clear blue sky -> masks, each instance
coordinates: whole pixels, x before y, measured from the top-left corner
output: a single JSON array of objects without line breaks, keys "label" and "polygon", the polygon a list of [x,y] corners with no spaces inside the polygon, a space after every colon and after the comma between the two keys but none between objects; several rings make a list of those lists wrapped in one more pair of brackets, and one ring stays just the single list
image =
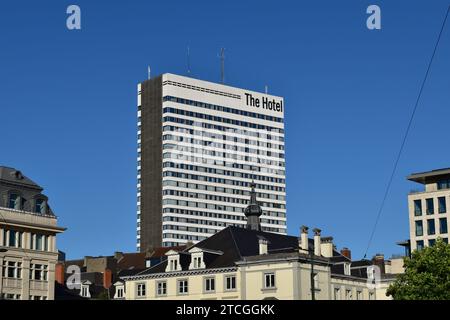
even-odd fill
[{"label": "clear blue sky", "polygon": [[[59,247],[71,258],[135,250],[136,208],[136,84],[146,78],[147,64],[151,65],[153,74],[168,72],[186,74],[186,46],[190,45],[192,72],[195,77],[213,81],[219,80],[220,66],[217,56],[221,47],[226,47],[226,82],[231,85],[262,91],[266,83],[271,93],[285,97],[286,112],[287,200],[289,233],[296,235],[301,224],[323,228],[323,235],[333,235],[338,247],[349,246],[357,259],[362,257],[403,135],[447,7],[448,1],[178,1],[10,1],[1,4],[0,13],[0,164],[18,168],[44,187],[61,225],[69,228],[59,239]],[[449,132],[450,104],[450,20],[445,31],[384,211],[369,254],[383,251],[386,255],[403,252],[394,242],[408,238],[407,193],[417,186],[405,179],[409,173],[450,166]],[[382,9],[382,31],[369,31],[366,27],[366,7],[377,3]],[[77,3],[82,9],[82,31],[66,30],[66,7]]]}]

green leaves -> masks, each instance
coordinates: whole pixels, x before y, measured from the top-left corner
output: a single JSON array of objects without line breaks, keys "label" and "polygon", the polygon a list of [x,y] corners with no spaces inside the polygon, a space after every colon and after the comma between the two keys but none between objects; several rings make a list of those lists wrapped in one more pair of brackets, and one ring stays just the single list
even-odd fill
[{"label": "green leaves", "polygon": [[391,284],[386,294],[393,297],[396,300],[450,300],[450,245],[446,244],[440,237],[436,242],[434,246],[425,248],[420,251],[414,251],[411,258],[405,258],[404,263],[405,269],[405,273],[400,275],[393,284]]}]

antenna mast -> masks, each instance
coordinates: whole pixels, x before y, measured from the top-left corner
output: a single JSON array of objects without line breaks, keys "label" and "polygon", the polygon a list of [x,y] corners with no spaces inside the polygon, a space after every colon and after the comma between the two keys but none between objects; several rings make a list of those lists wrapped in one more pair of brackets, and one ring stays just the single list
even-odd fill
[{"label": "antenna mast", "polygon": [[225,53],[224,55],[225,48],[221,48],[220,58],[221,60],[221,80],[222,84],[224,84],[225,78],[225,73],[224,75],[225,69]]},{"label": "antenna mast", "polygon": [[189,76],[191,73],[190,58],[190,48],[191,47],[187,46],[187,72]]}]

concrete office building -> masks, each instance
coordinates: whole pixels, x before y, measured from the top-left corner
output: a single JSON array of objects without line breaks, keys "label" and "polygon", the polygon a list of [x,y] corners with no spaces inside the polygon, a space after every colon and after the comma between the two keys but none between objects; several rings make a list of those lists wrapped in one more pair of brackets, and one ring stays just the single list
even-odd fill
[{"label": "concrete office building", "polygon": [[421,249],[426,246],[432,246],[438,237],[441,237],[444,241],[448,243],[449,234],[448,233],[448,222],[450,218],[449,204],[450,198],[450,168],[445,169],[440,169],[427,172],[411,174],[408,178],[408,180],[424,185],[424,189],[411,191],[408,197],[410,232],[411,250]]},{"label": "concrete office building", "polygon": [[261,230],[281,234],[286,234],[286,207],[284,135],[284,98],[171,74],[164,74],[138,84],[138,121],[137,248],[141,251],[160,246],[175,246],[190,242],[196,243],[203,240],[228,226],[245,226],[244,210],[248,202],[250,182],[254,181],[263,212],[261,218]]},{"label": "concrete office building", "polygon": [[58,253],[56,245],[56,235],[66,230],[57,226],[57,219],[48,203],[48,198],[42,193],[43,189],[16,169],[0,166],[0,299],[29,300],[53,300],[55,289],[55,267],[58,257]]}]

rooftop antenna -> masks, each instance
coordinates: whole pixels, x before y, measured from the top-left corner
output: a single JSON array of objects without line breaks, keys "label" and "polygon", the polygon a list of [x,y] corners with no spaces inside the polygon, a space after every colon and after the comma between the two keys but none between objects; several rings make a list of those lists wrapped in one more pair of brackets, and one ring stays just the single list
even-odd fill
[{"label": "rooftop antenna", "polygon": [[222,84],[224,84],[225,78],[224,72],[225,66],[225,56],[224,51],[225,53],[225,48],[221,48],[220,58],[221,60],[221,80]]},{"label": "rooftop antenna", "polygon": [[191,73],[190,58],[190,48],[191,47],[187,46],[187,74],[190,75]]},{"label": "rooftop antenna", "polygon": [[148,68],[148,79],[151,79],[151,69],[149,65]]}]

